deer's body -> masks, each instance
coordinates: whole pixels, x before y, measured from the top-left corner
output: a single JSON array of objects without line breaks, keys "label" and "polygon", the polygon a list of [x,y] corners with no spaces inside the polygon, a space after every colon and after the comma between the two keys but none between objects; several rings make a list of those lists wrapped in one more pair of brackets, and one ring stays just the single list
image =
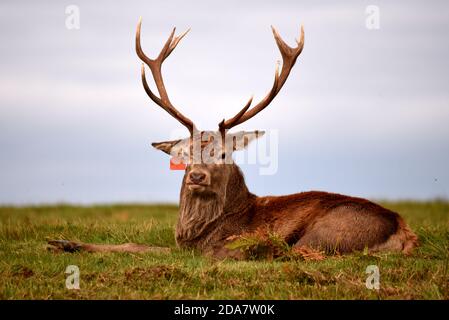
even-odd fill
[{"label": "deer's body", "polygon": [[[254,232],[260,228],[265,228],[281,237],[290,245],[303,246],[324,250],[330,253],[335,252],[346,253],[367,248],[374,251],[381,250],[409,252],[417,244],[417,239],[399,215],[365,199],[318,191],[305,192],[284,196],[257,197],[248,191],[242,174],[236,165],[232,165],[232,176],[223,195],[206,195],[206,197],[188,191],[184,180],[181,192],[179,220],[176,229],[176,242],[181,247],[192,247],[219,258],[230,256],[241,258],[241,252],[226,249],[229,237]],[[213,208],[219,208],[220,212],[209,212]]]},{"label": "deer's body", "polygon": [[[250,119],[267,107],[281,89],[304,46],[304,33],[301,27],[301,35],[296,47],[290,47],[282,39],[273,27],[273,33],[283,59],[281,71],[277,68],[273,85],[268,94],[256,105],[250,109],[252,97],[243,109],[231,118],[220,122],[218,131],[206,132],[198,131],[192,121],[177,110],[170,101],[163,80],[161,70],[162,64],[186,33],[175,37],[174,30],[156,59],[151,59],[144,54],[140,44],[140,33],[141,23],[139,22],[136,35],[136,50],[139,57],[150,69],[159,93],[159,97],[152,92],[146,80],[144,64],[142,67],[142,80],[145,91],[153,101],[175,118],[188,129],[190,135],[187,139],[152,143],[155,148],[173,156],[187,158],[188,163],[181,189],[179,218],[176,228],[176,240],[179,247],[186,248],[195,248],[206,254],[221,258],[227,257],[244,258],[240,251],[226,249],[226,245],[230,237],[253,232],[261,228],[276,234],[293,246],[304,246],[332,252],[346,253],[367,248],[371,250],[398,251],[409,253],[417,244],[417,237],[408,227],[399,215],[367,200],[336,194],[314,191],[276,197],[257,197],[248,191],[241,170],[232,161],[231,152],[244,148],[253,140],[264,134],[260,131],[229,134],[227,130]],[[166,251],[166,249],[136,244],[106,245],[88,244],[57,240],[48,242],[56,247],[67,251],[84,250],[94,252],[100,251],[131,252]],[[209,157],[206,162],[204,156]]]}]

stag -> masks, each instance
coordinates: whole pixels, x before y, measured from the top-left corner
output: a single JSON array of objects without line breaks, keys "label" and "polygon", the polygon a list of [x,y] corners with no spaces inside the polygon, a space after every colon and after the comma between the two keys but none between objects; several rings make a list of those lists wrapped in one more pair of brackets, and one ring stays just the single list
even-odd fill
[{"label": "stag", "polygon": [[[184,139],[152,143],[153,147],[168,154],[188,158],[180,194],[179,215],[175,232],[176,243],[181,248],[194,248],[204,254],[219,258],[246,258],[240,249],[229,249],[228,242],[239,235],[255,232],[263,228],[279,236],[288,244],[295,247],[306,247],[325,251],[331,253],[347,253],[368,248],[371,251],[394,251],[408,254],[418,244],[417,237],[398,214],[368,200],[360,198],[325,192],[312,191],[283,196],[269,196],[259,197],[251,193],[246,186],[243,173],[237,165],[232,162],[231,152],[243,149],[253,140],[263,135],[262,131],[229,133],[228,130],[251,119],[269,105],[282,88],[304,46],[304,31],[302,27],[299,39],[294,48],[287,45],[280,36],[276,29],[272,27],[274,38],[282,56],[282,67],[280,71],[277,64],[273,85],[267,95],[251,109],[252,97],[234,117],[220,122],[216,131],[198,131],[193,122],[174,107],[167,94],[161,71],[163,63],[189,30],[177,36],[173,30],[158,56],[152,60],[142,51],[140,39],[141,20],[139,20],[136,35],[136,53],[142,61],[141,77],[144,88],[150,99],[186,127],[191,135]],[[144,252],[169,250],[164,248],[132,243],[116,245],[90,244],[63,240],[56,240],[48,242],[58,250],[72,251],[83,250],[93,252]],[[199,148],[201,152],[221,139],[202,139],[205,136],[221,137],[223,142],[231,137],[232,144],[222,143],[221,148],[214,148],[214,161],[205,163],[195,157],[194,149]],[[160,96],[156,96],[146,81],[145,65],[149,67]]]}]

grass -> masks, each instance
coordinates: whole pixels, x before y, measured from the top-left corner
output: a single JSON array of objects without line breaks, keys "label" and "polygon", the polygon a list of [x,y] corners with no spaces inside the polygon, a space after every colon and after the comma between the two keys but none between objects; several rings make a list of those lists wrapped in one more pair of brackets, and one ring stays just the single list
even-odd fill
[{"label": "grass", "polygon": [[[176,249],[173,231],[177,215],[177,207],[166,205],[124,205],[79,207],[66,205],[33,207],[0,207],[0,299],[449,299],[448,271],[449,251],[449,203],[442,201],[427,202],[388,202],[383,205],[401,214],[419,236],[421,245],[412,256],[405,257],[399,254],[380,254],[370,255],[362,252],[346,256],[327,257],[324,261],[290,260],[275,259],[271,261],[215,261],[200,255],[196,252]],[[53,253],[46,250],[46,241],[48,239],[65,239],[99,243],[113,243],[136,242],[170,247],[174,249],[171,254],[81,253]],[[367,265],[378,265],[380,272],[380,290],[368,290],[364,284],[368,275],[364,273]],[[65,286],[66,275],[65,270],[68,265],[77,265],[80,270],[80,290],[68,290]]]}]

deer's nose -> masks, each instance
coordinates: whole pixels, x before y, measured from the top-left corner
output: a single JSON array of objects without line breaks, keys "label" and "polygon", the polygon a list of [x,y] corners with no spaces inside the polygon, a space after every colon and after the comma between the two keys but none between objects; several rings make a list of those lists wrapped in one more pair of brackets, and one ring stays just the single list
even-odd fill
[{"label": "deer's nose", "polygon": [[191,172],[189,175],[191,182],[198,184],[204,181],[206,176],[204,173],[198,172]]}]

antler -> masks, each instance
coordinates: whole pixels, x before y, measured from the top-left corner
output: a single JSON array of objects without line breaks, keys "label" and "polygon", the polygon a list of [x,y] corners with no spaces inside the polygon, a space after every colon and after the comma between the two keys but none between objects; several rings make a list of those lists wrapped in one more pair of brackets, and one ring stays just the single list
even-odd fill
[{"label": "antler", "polygon": [[219,125],[219,128],[222,132],[246,121],[253,117],[269,105],[281,89],[288,77],[291,70],[295,63],[297,58],[303,50],[304,42],[304,34],[303,25],[301,28],[300,40],[295,40],[298,46],[295,48],[288,46],[282,39],[276,29],[272,26],[272,31],[283,60],[281,72],[279,74],[279,60],[276,65],[275,78],[272,88],[263,100],[262,100],[255,106],[248,111],[253,98],[250,99],[243,109],[232,118],[227,120],[223,120]]},{"label": "antler", "polygon": [[[187,33],[190,29],[178,36],[174,36],[176,28],[174,28],[164,46],[156,59],[153,60],[146,56],[141,47],[140,39],[141,25],[141,18],[140,18],[137,26],[136,37],[136,51],[139,58],[143,61],[141,71],[142,82],[145,90],[149,97],[157,104],[175,118],[189,130],[191,137],[195,129],[194,123],[188,118],[181,113],[173,106],[168,97],[161,72],[162,64],[175,48],[179,42]],[[144,63],[147,64],[150,69],[159,93],[160,98],[152,92],[146,80]]]}]

